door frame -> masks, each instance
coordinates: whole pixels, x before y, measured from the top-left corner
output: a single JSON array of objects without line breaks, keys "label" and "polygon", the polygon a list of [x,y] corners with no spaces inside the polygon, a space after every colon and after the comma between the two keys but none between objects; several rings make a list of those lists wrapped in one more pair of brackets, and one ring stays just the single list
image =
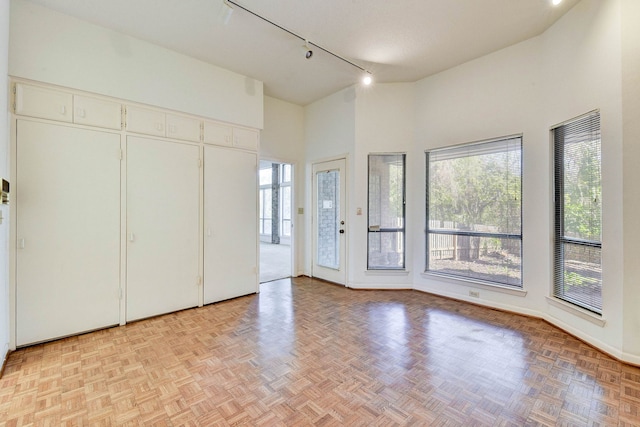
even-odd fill
[{"label": "door frame", "polygon": [[[258,169],[261,161],[282,164],[287,164],[291,166],[291,210],[290,214],[291,218],[290,255],[290,277],[298,277],[297,259],[298,259],[296,252],[297,244],[297,238],[298,234],[297,229],[303,225],[303,221],[298,222],[297,217],[297,208],[296,208],[298,200],[296,192],[297,190],[297,178],[298,166],[297,162],[287,159],[267,157],[258,157]],[[258,228],[258,254],[260,255],[260,240],[259,227]],[[259,221],[260,210],[258,205],[258,217],[255,221]],[[258,267],[258,282],[260,281],[260,272]],[[258,255],[258,266],[260,266],[260,257]],[[258,199],[259,197],[259,182],[258,185]],[[257,202],[259,206],[259,200]]]},{"label": "door frame", "polygon": [[342,161],[344,164],[342,179],[344,183],[344,217],[342,220],[346,222],[346,231],[343,242],[341,242],[341,250],[340,257],[344,264],[341,280],[337,281],[333,281],[319,277],[320,279],[348,287],[349,245],[348,231],[351,225],[348,220],[349,204],[348,190],[349,186],[348,173],[348,155],[344,155],[322,159],[311,164],[311,265],[311,276],[316,278],[316,259],[317,251],[316,247],[317,243],[317,191],[316,168],[320,167],[324,164],[338,161]]}]

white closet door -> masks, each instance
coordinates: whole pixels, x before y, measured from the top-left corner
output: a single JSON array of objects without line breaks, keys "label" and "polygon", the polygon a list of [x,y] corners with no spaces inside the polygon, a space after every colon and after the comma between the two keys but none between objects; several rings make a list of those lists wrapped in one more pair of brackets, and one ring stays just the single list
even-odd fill
[{"label": "white closet door", "polygon": [[257,266],[257,154],[209,146],[205,146],[204,195],[205,204],[204,215],[205,244],[204,249],[204,296],[205,304],[258,292]]},{"label": "white closet door", "polygon": [[17,161],[16,198],[17,208],[16,233],[18,245],[16,252],[16,337],[19,346],[113,325],[119,323],[120,209],[120,135],[49,124],[17,120]]},{"label": "white closet door", "polygon": [[191,307],[198,306],[199,288],[198,278],[199,266],[199,209],[200,185],[199,150],[197,146],[137,137],[127,137],[127,310],[126,319],[130,321]]}]

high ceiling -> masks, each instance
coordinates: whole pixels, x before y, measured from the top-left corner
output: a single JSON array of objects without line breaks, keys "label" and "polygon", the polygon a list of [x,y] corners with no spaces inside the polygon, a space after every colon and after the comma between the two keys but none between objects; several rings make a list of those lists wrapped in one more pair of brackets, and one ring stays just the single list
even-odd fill
[{"label": "high ceiling", "polygon": [[[540,34],[580,0],[565,0],[557,7],[548,0],[233,0],[258,14],[371,71],[376,82],[412,82]],[[226,25],[224,21],[225,6],[221,0],[30,0],[37,4],[151,42],[241,74],[263,81],[266,95],[298,104],[305,105],[353,84],[360,79],[363,72],[316,48],[312,59],[305,59],[301,40],[236,7]]]}]

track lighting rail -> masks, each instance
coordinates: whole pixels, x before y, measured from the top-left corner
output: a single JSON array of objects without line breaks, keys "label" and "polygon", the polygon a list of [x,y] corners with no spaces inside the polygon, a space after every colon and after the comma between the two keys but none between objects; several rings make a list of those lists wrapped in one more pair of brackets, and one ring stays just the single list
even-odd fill
[{"label": "track lighting rail", "polygon": [[227,3],[237,7],[258,18],[296,37],[305,42],[305,44],[311,45],[356,68],[370,75],[373,74],[362,66],[347,59],[314,42],[310,41],[304,37],[261,15],[236,2],[235,0],[223,0]]}]

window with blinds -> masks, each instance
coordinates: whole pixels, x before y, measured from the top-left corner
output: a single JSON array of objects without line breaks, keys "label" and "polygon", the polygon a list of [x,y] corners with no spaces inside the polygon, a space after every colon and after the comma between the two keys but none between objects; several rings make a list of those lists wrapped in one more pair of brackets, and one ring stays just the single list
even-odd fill
[{"label": "window with blinds", "polygon": [[554,296],[598,314],[602,313],[601,218],[601,137],[599,112],[593,112],[552,129],[554,147],[555,227],[554,276]]},{"label": "window with blinds", "polygon": [[522,288],[521,182],[522,178],[522,136],[506,138],[434,150],[426,152],[427,184],[426,271],[469,279],[486,283]]},{"label": "window with blinds", "polygon": [[371,270],[394,269],[405,269],[405,154],[370,154],[368,160],[368,257],[367,268]]}]

